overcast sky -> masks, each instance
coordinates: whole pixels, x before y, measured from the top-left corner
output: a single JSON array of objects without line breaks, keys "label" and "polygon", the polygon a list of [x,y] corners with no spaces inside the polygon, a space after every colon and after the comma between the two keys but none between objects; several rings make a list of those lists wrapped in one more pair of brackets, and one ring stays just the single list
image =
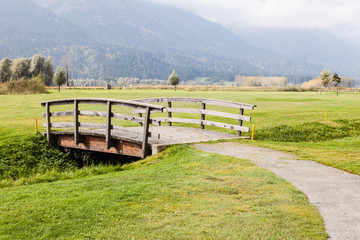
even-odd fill
[{"label": "overcast sky", "polygon": [[242,27],[271,27],[294,28],[320,28],[329,30],[341,34],[360,36],[360,1],[358,0],[178,0],[147,0],[154,2],[176,6],[193,12],[209,20],[220,23],[226,27],[234,29]]}]

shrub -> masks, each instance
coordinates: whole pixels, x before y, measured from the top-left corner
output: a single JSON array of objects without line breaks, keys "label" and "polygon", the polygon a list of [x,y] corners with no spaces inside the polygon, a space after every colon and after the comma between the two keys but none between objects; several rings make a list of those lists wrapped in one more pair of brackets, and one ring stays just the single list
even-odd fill
[{"label": "shrub", "polygon": [[314,142],[330,140],[335,139],[341,139],[347,137],[352,137],[360,135],[360,120],[336,120],[333,125],[316,122],[305,123],[293,126],[283,125],[271,127],[266,127],[261,129],[256,132],[255,138],[258,140],[272,141],[279,142]]},{"label": "shrub", "polygon": [[4,95],[7,94],[42,94],[47,93],[43,81],[37,77],[29,80],[25,79],[22,79],[18,81],[12,81],[4,83],[0,83],[0,94]]}]

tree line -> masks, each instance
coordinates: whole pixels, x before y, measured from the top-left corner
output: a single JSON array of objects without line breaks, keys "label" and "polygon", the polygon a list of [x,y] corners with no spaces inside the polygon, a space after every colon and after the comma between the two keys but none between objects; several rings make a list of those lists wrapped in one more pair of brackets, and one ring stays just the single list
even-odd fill
[{"label": "tree line", "polygon": [[36,54],[30,58],[21,58],[13,59],[5,58],[0,61],[0,82],[17,81],[21,79],[27,79],[34,78],[40,75],[42,75],[44,82],[45,86],[50,86],[53,81],[54,72],[54,68],[51,57],[49,57],[45,60],[44,56],[40,54]]}]

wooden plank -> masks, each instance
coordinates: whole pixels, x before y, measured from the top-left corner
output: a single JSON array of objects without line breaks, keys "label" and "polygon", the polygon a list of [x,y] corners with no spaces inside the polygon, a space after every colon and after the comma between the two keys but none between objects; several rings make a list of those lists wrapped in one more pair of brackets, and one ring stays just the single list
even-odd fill
[{"label": "wooden plank", "polygon": [[241,108],[249,110],[253,110],[256,105],[252,105],[243,103],[239,103],[230,101],[211,99],[203,98],[196,98],[176,97],[167,97],[169,98],[163,97],[165,98],[155,98],[139,99],[133,100],[139,102],[146,103],[150,103],[171,102],[175,102],[196,103],[203,103],[213,105],[223,106],[226,107]]},{"label": "wooden plank", "polygon": [[65,135],[57,135],[53,137],[57,145],[65,147],[78,149],[95,151],[115,154],[119,154],[131,156],[135,156],[140,158],[142,153],[141,144],[139,143],[130,142],[125,140],[121,140],[113,139],[113,145],[110,149],[106,149],[105,138],[100,136],[92,136],[86,135],[82,136],[82,142],[75,146],[73,135],[68,133],[68,135],[64,134]]},{"label": "wooden plank", "polygon": [[168,122],[168,121],[180,123],[191,124],[203,124],[209,126],[214,126],[216,127],[229,129],[236,130],[244,132],[249,132],[250,129],[247,127],[230,124],[217,122],[195,119],[174,118],[156,118],[157,121]]},{"label": "wooden plank", "polygon": [[106,105],[108,101],[112,102],[113,105],[130,107],[133,108],[145,108],[149,107],[151,109],[163,110],[161,109],[165,108],[161,106],[144,103],[134,101],[124,100],[113,99],[93,98],[75,98],[73,99],[65,99],[57,100],[42,102],[41,103],[42,106],[46,106],[46,102],[47,103],[52,106],[55,105],[62,105],[73,104],[75,100],[76,101],[80,104],[101,104]]},{"label": "wooden plank", "polygon": [[[74,123],[72,122],[57,122],[55,123],[50,123],[50,127],[53,128],[74,128]],[[46,127],[49,125],[45,124],[44,123],[44,127]]]},{"label": "wooden plank", "polygon": [[110,149],[111,136],[111,132],[112,124],[111,126],[112,109],[112,103],[109,101],[107,104],[107,113],[106,130],[106,149]]},{"label": "wooden plank", "polygon": [[76,99],[74,102],[74,139],[75,145],[78,145],[79,143],[79,114],[78,116],[79,112],[79,108],[78,110],[79,103]]},{"label": "wooden plank", "polygon": [[240,115],[236,114],[229,113],[216,111],[210,110],[195,109],[185,108],[172,108],[170,109],[166,108],[165,107],[164,112],[168,111],[182,113],[186,113],[203,114],[208,115],[221,117],[239,120],[247,121],[251,121],[251,117],[247,116]]},{"label": "wooden plank", "polygon": [[[244,109],[240,108],[240,113],[238,114],[243,115],[244,115]],[[242,126],[243,124],[243,120],[239,119],[239,124],[237,125]],[[241,136],[242,135],[241,131],[238,131],[238,136]]]},{"label": "wooden plank", "polygon": [[[171,109],[172,107],[172,103],[170,100],[168,103],[168,108]],[[172,112],[168,112],[168,118],[172,118]],[[168,126],[172,126],[172,123],[170,122],[168,122]]]},{"label": "wooden plank", "polygon": [[147,108],[146,111],[144,121],[145,119],[144,124],[143,140],[142,151],[142,158],[145,158],[147,156],[148,146],[149,129],[150,117],[150,108]]},{"label": "wooden plank", "polygon": [[[143,116],[142,118],[143,113],[141,112],[138,113],[139,118],[143,119]],[[140,123],[139,121],[139,126],[143,126],[143,121],[141,121]],[[145,112],[147,110],[142,109],[140,110]]]},{"label": "wooden plank", "polygon": [[87,128],[102,129],[106,129],[107,127],[107,125],[103,124],[89,123],[85,123],[81,122],[80,124],[79,122],[79,126],[82,128]]},{"label": "wooden plank", "polygon": [[[206,103],[202,103],[202,110],[205,110],[206,108]],[[205,120],[205,116],[206,116],[203,112],[201,115],[201,120]],[[202,122],[201,125],[201,129],[205,129],[205,126]]]},{"label": "wooden plank", "polygon": [[[72,116],[74,115],[74,111],[65,111],[63,112],[51,112],[50,115],[52,117],[57,117],[68,116]],[[42,116],[45,117],[46,117],[46,113],[43,113]]]},{"label": "wooden plank", "polygon": [[[246,116],[235,114],[223,112],[216,111],[210,110],[195,109],[189,108],[165,108],[164,107],[163,112],[189,113],[198,114],[203,114],[208,115],[221,117],[239,120],[247,121],[251,121],[251,117],[250,116]],[[139,113],[140,112],[144,113],[146,111],[144,110],[134,110],[131,112],[135,113]]]},{"label": "wooden plank", "polygon": [[87,116],[102,117],[107,117],[107,113],[106,112],[94,111],[81,111],[80,110],[79,115],[83,116]]},{"label": "wooden plank", "polygon": [[46,103],[46,121],[47,127],[46,125],[47,131],[47,139],[50,144],[51,142],[51,128],[50,113],[50,104],[48,103]]}]

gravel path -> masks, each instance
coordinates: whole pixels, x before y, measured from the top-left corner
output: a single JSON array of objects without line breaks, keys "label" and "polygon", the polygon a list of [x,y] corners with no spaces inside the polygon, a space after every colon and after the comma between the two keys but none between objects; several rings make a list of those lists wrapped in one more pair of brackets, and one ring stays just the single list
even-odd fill
[{"label": "gravel path", "polygon": [[193,146],[203,151],[217,153],[243,159],[247,159],[258,165],[271,171],[280,177],[285,179],[295,186],[307,195],[311,204],[317,207],[324,220],[326,231],[330,237],[329,239],[339,240],[346,239],[356,240],[360,239],[360,176],[347,173],[343,171],[310,161],[295,160],[296,156],[269,149],[243,145],[238,143],[224,142],[226,143],[208,144],[194,144]]}]

